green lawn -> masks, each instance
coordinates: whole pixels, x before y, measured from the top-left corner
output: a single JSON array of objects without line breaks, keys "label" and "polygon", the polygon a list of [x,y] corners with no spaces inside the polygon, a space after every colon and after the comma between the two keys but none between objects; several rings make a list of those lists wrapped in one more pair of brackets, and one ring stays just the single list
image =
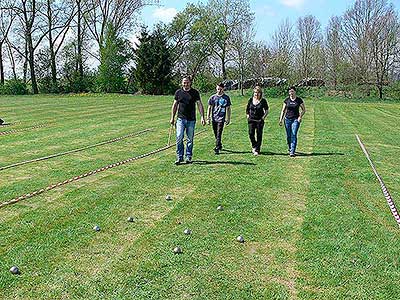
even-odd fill
[{"label": "green lawn", "polygon": [[[225,150],[219,157],[213,154],[213,134],[210,125],[202,128],[198,122],[196,132],[205,131],[195,137],[193,165],[174,166],[174,148],[82,179],[0,209],[0,299],[375,299],[397,299],[400,292],[400,230],[389,210],[378,183],[354,135],[359,134],[396,203],[400,208],[400,132],[397,128],[400,114],[400,103],[348,102],[305,98],[307,111],[300,129],[298,151],[303,154],[291,159],[287,156],[284,129],[277,125],[282,99],[268,99],[271,109],[265,126],[262,155],[254,157],[251,152],[244,112],[247,101],[245,97],[232,96],[232,124],[225,128],[223,140]],[[84,147],[146,129],[151,131],[112,143],[57,157],[0,171],[0,203],[105,166],[161,148],[167,144],[172,97],[109,95],[0,97],[0,117],[15,124],[0,130],[21,129],[44,123],[46,127],[0,136],[0,168],[7,165]],[[8,271],[15,264],[21,269],[21,275],[13,275]],[[176,246],[182,247],[183,253],[176,256],[171,250]],[[244,245],[235,241],[239,233],[245,237]],[[129,215],[137,218],[133,224],[126,221]],[[165,201],[165,194],[172,194],[173,201]],[[188,236],[183,234],[185,227],[194,232]],[[224,206],[223,212],[215,209],[220,203]],[[98,233],[92,229],[95,225],[102,227]]]}]

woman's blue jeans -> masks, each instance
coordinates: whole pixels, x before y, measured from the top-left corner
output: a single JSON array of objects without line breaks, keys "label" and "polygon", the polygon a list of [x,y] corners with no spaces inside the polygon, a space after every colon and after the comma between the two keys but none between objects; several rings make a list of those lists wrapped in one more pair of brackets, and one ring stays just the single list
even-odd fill
[{"label": "woman's blue jeans", "polygon": [[300,125],[300,123],[297,118],[290,119],[286,118],[285,119],[285,125],[287,137],[287,141],[288,147],[290,154],[294,154],[296,149],[297,143],[297,135]]},{"label": "woman's blue jeans", "polygon": [[186,132],[187,143],[186,144],[186,158],[190,159],[192,158],[193,144],[193,143],[195,124],[196,121],[189,121],[185,119],[179,118],[178,117],[176,124],[176,139],[177,147],[176,151],[177,157],[179,160],[183,160],[184,154],[184,133]]}]

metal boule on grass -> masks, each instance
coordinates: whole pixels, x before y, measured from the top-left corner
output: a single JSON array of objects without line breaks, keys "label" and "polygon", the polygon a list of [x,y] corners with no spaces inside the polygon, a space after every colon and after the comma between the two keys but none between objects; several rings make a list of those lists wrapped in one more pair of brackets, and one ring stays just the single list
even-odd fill
[{"label": "metal boule on grass", "polygon": [[19,269],[17,266],[12,266],[9,271],[13,274],[15,275],[20,274],[20,270]]},{"label": "metal boule on grass", "polygon": [[93,227],[93,230],[98,232],[99,230],[100,232],[100,227],[97,225]]},{"label": "metal boule on grass", "polygon": [[193,232],[189,229],[187,227],[184,231],[184,234],[187,235],[191,235],[192,233]]},{"label": "metal boule on grass", "polygon": [[222,211],[224,209],[222,205],[219,205],[217,208],[218,211]]},{"label": "metal boule on grass", "polygon": [[173,250],[174,254],[181,254],[182,253],[182,249],[179,247],[175,247]]},{"label": "metal boule on grass", "polygon": [[127,221],[130,222],[134,222],[135,221],[134,217],[131,216],[127,218]]},{"label": "metal boule on grass", "polygon": [[240,235],[235,239],[240,243],[244,243],[244,241],[245,241],[243,236],[241,235]]},{"label": "metal boule on grass", "polygon": [[167,201],[171,201],[172,200],[172,196],[168,194],[167,194],[165,198]]}]

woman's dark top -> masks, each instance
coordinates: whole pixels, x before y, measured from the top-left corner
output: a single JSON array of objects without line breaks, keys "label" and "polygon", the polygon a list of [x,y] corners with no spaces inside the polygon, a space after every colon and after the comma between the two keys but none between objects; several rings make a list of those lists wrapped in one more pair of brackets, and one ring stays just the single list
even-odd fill
[{"label": "woman's dark top", "polygon": [[286,118],[291,119],[298,118],[300,114],[299,113],[299,108],[302,103],[304,103],[302,99],[298,97],[297,97],[293,100],[289,99],[291,98],[289,97],[285,99],[284,102],[286,105]]},{"label": "woman's dark top", "polygon": [[261,100],[259,104],[255,105],[253,103],[253,98],[250,98],[247,105],[246,110],[246,114],[250,115],[249,116],[249,121],[255,120],[257,121],[261,120],[264,115],[265,115],[265,111],[263,110],[268,110],[269,108],[267,101],[263,98]]}]

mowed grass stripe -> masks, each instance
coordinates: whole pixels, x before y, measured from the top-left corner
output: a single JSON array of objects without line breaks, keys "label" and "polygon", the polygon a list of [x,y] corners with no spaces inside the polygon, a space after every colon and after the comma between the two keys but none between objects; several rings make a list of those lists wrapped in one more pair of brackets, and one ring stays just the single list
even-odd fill
[{"label": "mowed grass stripe", "polygon": [[147,132],[151,130],[152,129],[145,129],[145,130],[133,133],[119,137],[113,139],[90,145],[85,146],[81,148],[69,150],[64,152],[58,153],[53,154],[45,157],[42,157],[31,160],[20,162],[15,163],[11,165],[4,166],[0,166],[0,170],[4,170],[10,168],[30,163],[49,159],[69,154],[78,152],[92,148],[107,144],[113,143],[127,138],[136,136]]},{"label": "mowed grass stripe", "polygon": [[302,250],[298,254],[301,270],[305,275],[299,282],[300,291],[299,298],[305,299],[394,299],[398,293],[398,282],[400,278],[398,263],[398,250],[395,242],[399,237],[399,232],[390,224],[385,201],[383,206],[379,189],[371,188],[374,184],[371,174],[354,138],[349,137],[349,133],[355,130],[354,124],[363,119],[368,110],[354,112],[354,105],[341,103],[339,108],[336,103],[316,103],[316,123],[315,148],[323,152],[331,151],[345,154],[338,156],[329,156],[322,158],[314,158],[312,166],[313,172],[306,217],[302,230],[303,234],[299,244]]}]

